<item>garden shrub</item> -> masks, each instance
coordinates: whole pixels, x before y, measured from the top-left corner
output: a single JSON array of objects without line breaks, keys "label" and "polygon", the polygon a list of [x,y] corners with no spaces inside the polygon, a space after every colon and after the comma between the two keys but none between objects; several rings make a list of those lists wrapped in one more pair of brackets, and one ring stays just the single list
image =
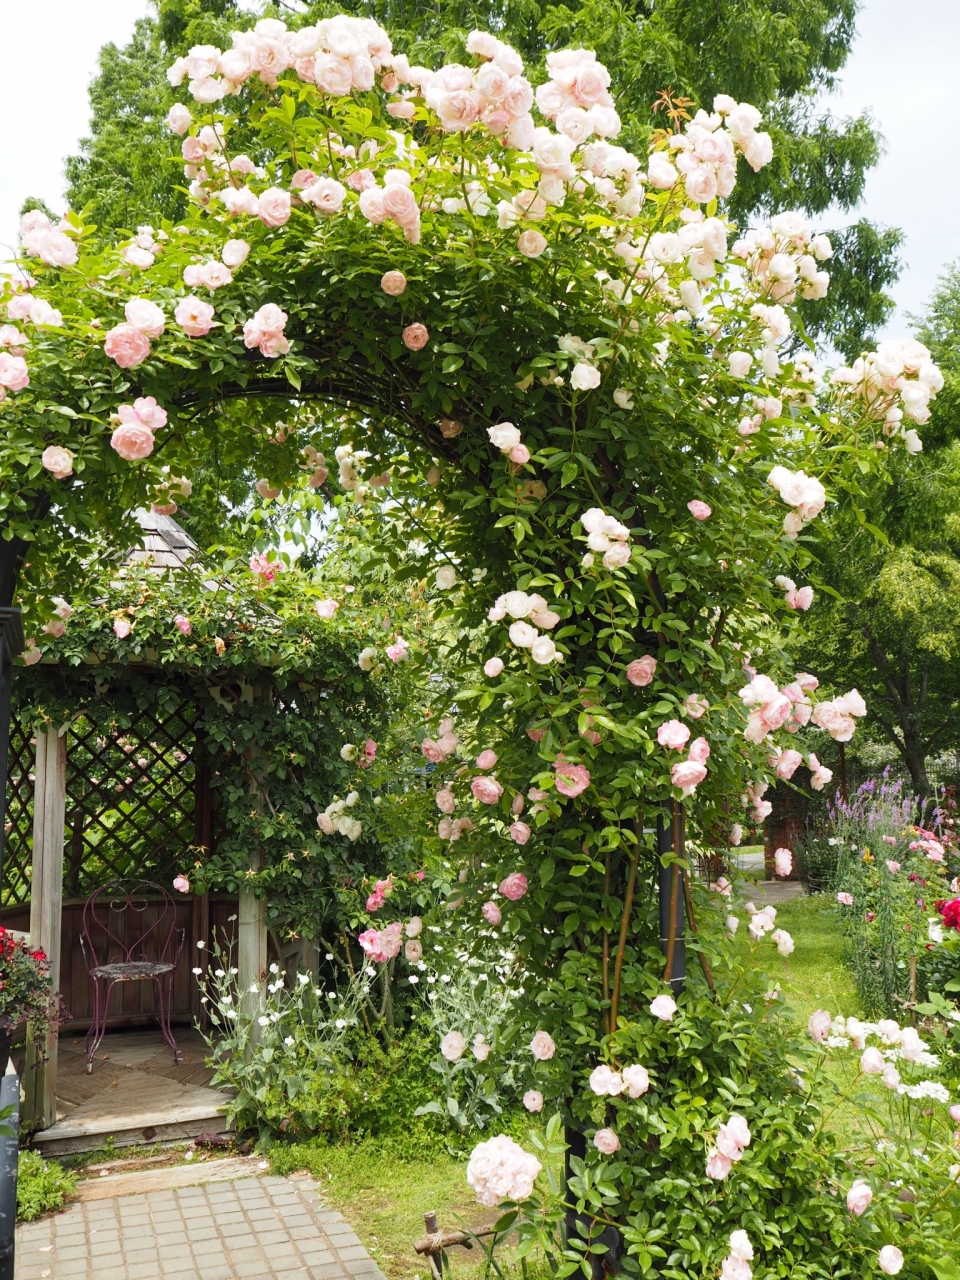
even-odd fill
[{"label": "garden shrub", "polygon": [[18,1161],[17,1202],[17,1222],[31,1222],[48,1212],[58,1210],[77,1187],[78,1175],[54,1161],[46,1161],[38,1151],[28,1149],[20,1151]]}]

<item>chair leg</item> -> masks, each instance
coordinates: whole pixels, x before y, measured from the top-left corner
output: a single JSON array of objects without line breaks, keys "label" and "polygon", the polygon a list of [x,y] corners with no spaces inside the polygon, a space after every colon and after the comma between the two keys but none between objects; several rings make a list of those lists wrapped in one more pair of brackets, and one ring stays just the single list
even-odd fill
[{"label": "chair leg", "polygon": [[85,1038],[86,1073],[92,1073],[94,1056],[105,1034],[110,995],[114,984],[112,981],[106,984],[105,996],[101,999],[101,985],[99,979],[93,978],[94,1003],[93,1020]]},{"label": "chair leg", "polygon": [[173,1051],[174,1057],[174,1065],[180,1065],[181,1059],[179,1048],[172,1032],[171,1023],[172,999],[172,974],[164,977],[154,979],[158,1022],[165,1041]]}]

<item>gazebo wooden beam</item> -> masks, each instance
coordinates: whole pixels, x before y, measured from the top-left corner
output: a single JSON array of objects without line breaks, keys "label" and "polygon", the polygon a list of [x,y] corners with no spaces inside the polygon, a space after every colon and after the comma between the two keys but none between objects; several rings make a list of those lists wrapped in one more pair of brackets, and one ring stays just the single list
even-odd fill
[{"label": "gazebo wooden beam", "polygon": [[[47,955],[54,984],[58,989],[60,970],[66,781],[66,737],[53,728],[37,731],[31,888],[30,933],[32,947],[42,949]],[[54,1026],[47,1030],[40,1054],[28,1032],[27,1065],[24,1082],[26,1095],[24,1118],[27,1124],[47,1128],[56,1122],[56,1097],[58,1029]]]}]

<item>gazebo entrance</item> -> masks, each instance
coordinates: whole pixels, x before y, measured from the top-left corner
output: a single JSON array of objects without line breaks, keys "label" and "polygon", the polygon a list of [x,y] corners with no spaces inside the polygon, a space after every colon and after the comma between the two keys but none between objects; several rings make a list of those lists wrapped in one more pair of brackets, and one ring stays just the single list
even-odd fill
[{"label": "gazebo entrance", "polygon": [[[214,929],[221,938],[236,937],[237,899],[224,895],[190,896],[176,902],[176,930],[185,940],[172,980],[171,1020],[183,1060],[177,1065],[157,1026],[152,982],[119,982],[109,1004],[106,1035],[88,1073],[83,1036],[92,1023],[92,983],[82,941],[84,903],[101,884],[134,878],[169,885],[176,868],[189,860],[188,849],[210,848],[213,841],[213,810],[208,767],[197,763],[190,697],[167,696],[162,716],[149,707],[117,726],[107,699],[100,715],[84,714],[64,728],[34,732],[16,710],[11,724],[3,924],[25,932],[50,955],[67,1015],[46,1043],[46,1063],[37,1062],[32,1047],[24,1051],[25,1124],[37,1129],[36,1144],[51,1155],[98,1146],[108,1135],[119,1145],[191,1136],[206,1130],[220,1131],[225,1097],[211,1087],[202,1038],[192,1027],[203,1014],[193,968],[206,965],[205,943]],[[126,921],[130,942],[141,921]],[[146,903],[145,917],[161,905]]]}]

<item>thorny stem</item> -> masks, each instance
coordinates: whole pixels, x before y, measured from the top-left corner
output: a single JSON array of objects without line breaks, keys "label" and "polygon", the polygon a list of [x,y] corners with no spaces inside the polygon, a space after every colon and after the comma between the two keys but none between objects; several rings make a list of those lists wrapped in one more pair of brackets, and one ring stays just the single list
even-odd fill
[{"label": "thorny stem", "polygon": [[[604,1003],[608,1002],[610,998],[609,977],[610,930],[604,929],[603,934],[602,963],[602,992]],[[611,872],[610,861],[611,856],[609,848],[605,853],[604,896],[605,900],[609,895],[610,891]],[[607,1015],[607,1034],[611,1034],[612,1028],[609,1022],[609,1009]]]}]

